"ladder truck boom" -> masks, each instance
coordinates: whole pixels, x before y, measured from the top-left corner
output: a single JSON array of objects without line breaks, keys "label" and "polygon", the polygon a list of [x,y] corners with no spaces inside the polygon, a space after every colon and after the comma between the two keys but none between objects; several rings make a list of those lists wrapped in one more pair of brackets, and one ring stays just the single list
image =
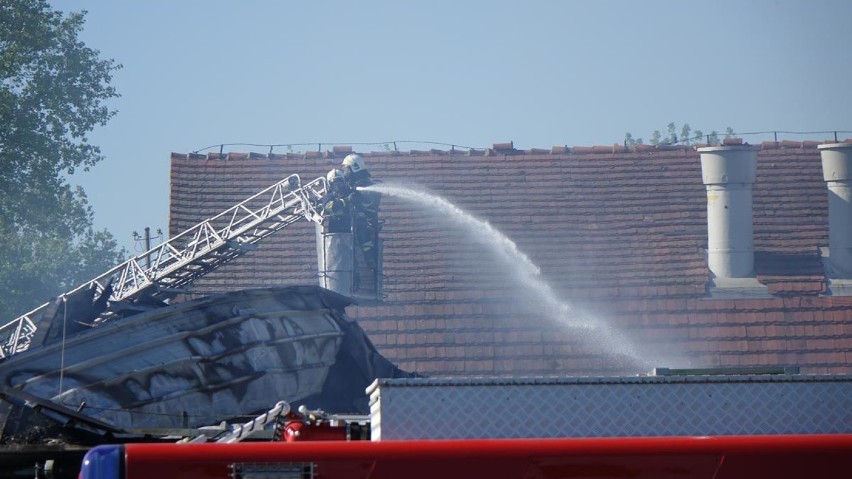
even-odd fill
[{"label": "ladder truck boom", "polygon": [[[319,177],[303,185],[298,175],[291,175],[213,217],[209,218],[162,243],[59,296],[63,300],[74,293],[93,288],[99,293],[109,292],[108,300],[111,305],[121,301],[131,301],[144,295],[163,301],[171,299],[194,281],[253,249],[252,245],[281,229],[303,218],[318,223],[322,221],[321,213],[318,209],[319,201],[327,192],[326,178]],[[0,359],[27,350],[38,327],[38,317],[52,304],[48,302],[0,327]],[[94,323],[103,321],[103,316]]]}]

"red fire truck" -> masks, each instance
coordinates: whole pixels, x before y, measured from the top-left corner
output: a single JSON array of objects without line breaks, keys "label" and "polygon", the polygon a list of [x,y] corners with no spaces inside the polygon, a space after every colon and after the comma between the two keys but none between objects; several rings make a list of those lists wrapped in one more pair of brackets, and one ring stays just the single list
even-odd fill
[{"label": "red fire truck", "polygon": [[294,443],[277,442],[222,444],[133,444],[97,447],[88,453],[81,472],[81,479],[200,478],[372,478],[588,478],[769,478],[848,477],[852,472],[852,435],[776,435],[764,436],[520,439],[440,440],[364,442],[331,441]]}]

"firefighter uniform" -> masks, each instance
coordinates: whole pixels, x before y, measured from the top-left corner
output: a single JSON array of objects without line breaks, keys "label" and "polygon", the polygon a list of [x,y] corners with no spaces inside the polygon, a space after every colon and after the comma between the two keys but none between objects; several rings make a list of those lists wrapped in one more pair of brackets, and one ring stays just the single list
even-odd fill
[{"label": "firefighter uniform", "polygon": [[322,222],[323,229],[325,233],[347,233],[352,231],[352,216],[346,199],[332,196],[323,199]]},{"label": "firefighter uniform", "polygon": [[355,235],[355,240],[362,253],[366,264],[373,270],[377,269],[378,255],[377,248],[378,234],[380,227],[378,216],[379,204],[381,197],[380,193],[354,190],[348,197],[353,216],[353,231]]}]

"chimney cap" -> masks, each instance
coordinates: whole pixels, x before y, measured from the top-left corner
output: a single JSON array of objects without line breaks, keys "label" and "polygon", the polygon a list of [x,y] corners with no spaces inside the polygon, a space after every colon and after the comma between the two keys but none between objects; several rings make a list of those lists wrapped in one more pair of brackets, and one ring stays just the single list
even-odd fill
[{"label": "chimney cap", "polygon": [[752,145],[745,144],[741,145],[717,146],[705,147],[697,148],[698,153],[710,153],[714,152],[735,151],[756,151],[761,149],[761,146],[757,145]]},{"label": "chimney cap", "polygon": [[852,148],[852,143],[846,142],[838,142],[834,143],[828,143],[817,145],[818,150],[828,149],[847,148]]}]

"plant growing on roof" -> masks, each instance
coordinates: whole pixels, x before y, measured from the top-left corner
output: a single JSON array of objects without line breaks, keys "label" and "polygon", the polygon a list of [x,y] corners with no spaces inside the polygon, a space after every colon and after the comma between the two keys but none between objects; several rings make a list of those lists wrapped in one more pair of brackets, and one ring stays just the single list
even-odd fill
[{"label": "plant growing on roof", "polygon": [[[677,134],[677,128],[676,123],[672,122],[667,125],[664,135],[659,129],[654,131],[649,141],[651,145],[665,145],[682,144],[686,145],[699,144],[717,145],[721,142],[718,132],[714,130],[709,134],[705,135],[702,130],[693,130],[688,123],[684,123],[681,129],[680,135]],[[644,144],[642,138],[633,138],[632,133],[625,133],[624,145],[628,147]],[[734,130],[730,127],[726,128],[725,139],[734,136]]]}]

